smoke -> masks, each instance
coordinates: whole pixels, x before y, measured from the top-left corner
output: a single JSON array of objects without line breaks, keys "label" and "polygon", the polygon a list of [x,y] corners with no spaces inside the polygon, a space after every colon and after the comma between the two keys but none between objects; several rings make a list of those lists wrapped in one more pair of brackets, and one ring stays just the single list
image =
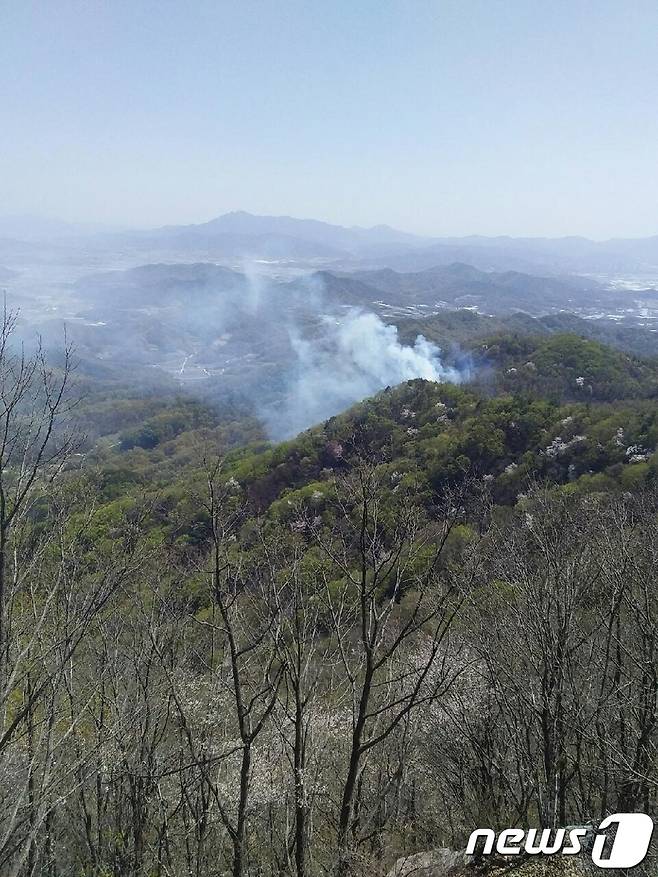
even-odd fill
[{"label": "smoke", "polygon": [[204,400],[221,412],[239,406],[259,415],[271,439],[290,437],[388,386],[419,377],[432,381],[460,381],[466,378],[466,369],[446,367],[436,346],[420,334],[412,344],[401,343],[397,329],[368,310],[372,289],[349,277],[321,272],[306,273],[278,268],[274,274],[257,264],[243,263],[241,273],[212,263],[162,263],[84,275],[65,289],[49,287],[45,299],[36,298],[22,311],[28,323],[37,321],[45,341],[59,347],[64,320],[82,363],[82,372],[93,381],[119,381],[135,389],[169,388]]},{"label": "smoke", "polygon": [[341,320],[325,317],[321,336],[311,339],[291,331],[291,344],[297,361],[288,378],[288,392],[282,403],[261,413],[274,439],[289,437],[308,427],[342,411],[354,403],[388,386],[416,378],[432,381],[460,382],[468,377],[467,372],[442,365],[440,348],[419,334],[413,346],[403,345],[399,340],[397,327],[385,323],[374,313],[352,310]]}]

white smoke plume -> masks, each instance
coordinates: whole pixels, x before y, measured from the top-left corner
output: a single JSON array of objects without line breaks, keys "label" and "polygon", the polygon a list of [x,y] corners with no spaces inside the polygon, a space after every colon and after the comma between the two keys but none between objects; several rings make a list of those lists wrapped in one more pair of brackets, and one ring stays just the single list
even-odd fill
[{"label": "white smoke plume", "polygon": [[342,411],[354,403],[390,385],[416,378],[439,382],[460,382],[468,377],[465,373],[442,364],[440,349],[421,335],[417,337],[413,346],[404,346],[399,340],[397,327],[384,323],[376,314],[354,310],[341,320],[325,318],[326,331],[320,339],[311,340],[292,333],[291,341],[297,360],[289,385],[289,391],[283,403],[263,414],[273,438],[289,437],[308,427]]}]

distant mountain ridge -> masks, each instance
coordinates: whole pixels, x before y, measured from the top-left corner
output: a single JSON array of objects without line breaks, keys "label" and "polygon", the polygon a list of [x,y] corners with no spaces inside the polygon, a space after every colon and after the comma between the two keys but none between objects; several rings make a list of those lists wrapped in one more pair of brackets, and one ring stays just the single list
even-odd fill
[{"label": "distant mountain ridge", "polygon": [[604,273],[658,271],[658,236],[634,239],[617,238],[606,241],[594,241],[580,236],[567,236],[560,238],[515,238],[507,236],[489,237],[476,235],[463,237],[438,237],[415,235],[383,224],[369,228],[341,226],[313,219],[301,219],[288,216],[255,215],[244,211],[232,211],[200,224],[166,226],[138,234],[142,239],[180,245],[218,247],[223,251],[253,255],[259,251],[274,258],[286,257],[318,258],[392,268],[405,272],[462,262],[484,271],[520,271],[530,273]]},{"label": "distant mountain ridge", "polygon": [[243,211],[233,211],[203,223],[184,226],[165,226],[158,230],[168,235],[177,236],[183,234],[193,236],[232,235],[255,236],[278,235],[348,250],[356,245],[402,243],[418,246],[433,240],[398,230],[386,225],[380,225],[369,228],[340,226],[313,219],[300,219],[287,216],[276,216],[256,215]]},{"label": "distant mountain ridge", "polygon": [[513,271],[485,272],[464,263],[441,265],[419,272],[398,272],[389,268],[348,272],[325,269],[290,278],[276,278],[247,274],[213,262],[149,264],[123,271],[113,271],[88,275],[77,281],[74,287],[83,300],[114,303],[129,308],[177,303],[184,308],[210,304],[219,306],[226,295],[238,307],[241,299],[250,301],[259,299],[263,291],[273,307],[281,310],[281,316],[300,307],[316,315],[326,311],[338,313],[346,307],[374,310],[386,318],[428,316],[441,310],[467,308],[486,314],[502,316],[523,313],[534,316],[569,313],[591,318],[612,315],[612,319],[629,319],[632,310],[638,320],[641,308],[658,311],[658,291],[650,289],[631,294],[625,290],[611,288],[587,277],[554,275],[542,276]]},{"label": "distant mountain ridge", "polygon": [[541,238],[498,236],[435,237],[413,234],[385,225],[377,225],[370,228],[342,226],[314,219],[302,219],[284,215],[275,216],[259,215],[237,210],[198,224],[168,225],[150,229],[99,232],[97,228],[30,218],[0,217],[0,235],[9,238],[0,252],[4,262],[19,261],[23,255],[21,248],[40,239],[70,250],[82,247],[88,252],[129,254],[134,261],[219,261],[232,266],[248,260],[299,264],[301,268],[321,264],[341,270],[355,270],[389,268],[406,273],[462,262],[484,272],[514,271],[537,275],[586,274],[658,277],[658,236],[632,239],[616,238],[605,241],[596,241],[581,237]]},{"label": "distant mountain ridge", "polygon": [[[578,311],[587,306],[593,309],[615,309],[623,306],[625,293],[610,290],[590,278],[565,276],[538,276],[516,271],[486,272],[464,263],[455,263],[447,265],[439,265],[419,272],[398,272],[389,268],[348,273],[318,272],[326,288],[342,296],[347,304],[359,299],[371,306],[375,301],[389,307],[424,308],[430,311],[438,308],[475,308],[483,313],[500,314],[522,311],[536,316],[561,310]],[[647,297],[658,300],[658,295],[648,290]]]}]

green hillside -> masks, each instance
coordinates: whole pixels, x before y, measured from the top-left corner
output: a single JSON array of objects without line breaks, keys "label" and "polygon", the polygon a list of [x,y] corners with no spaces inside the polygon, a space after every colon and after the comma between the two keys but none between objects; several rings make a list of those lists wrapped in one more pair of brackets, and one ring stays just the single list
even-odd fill
[{"label": "green hillside", "polygon": [[180,400],[120,433],[111,450],[96,449],[103,492],[114,500],[123,492],[158,491],[173,511],[160,519],[160,526],[179,535],[187,527],[194,530],[194,520],[185,523],[176,499],[186,495],[202,457],[224,456],[223,478],[237,483],[253,514],[269,513],[287,521],[306,494],[333,489],[337,477],[365,459],[393,483],[411,488],[418,501],[429,508],[444,488],[481,478],[497,504],[513,505],[531,481],[546,481],[569,491],[613,490],[653,483],[658,465],[658,409],[655,403],[657,369],[653,364],[572,335],[500,336],[474,350],[488,366],[475,367],[473,384],[461,386],[416,380],[384,391],[292,440],[268,447],[255,423],[238,410],[207,409]]},{"label": "green hillside", "polygon": [[[183,396],[125,395],[115,386],[74,404],[77,431],[53,400],[60,373],[45,372],[45,388],[5,415],[6,435],[16,436],[0,467],[0,532],[6,555],[0,618],[3,723],[0,816],[8,838],[0,848],[0,871],[37,837],[52,875],[279,875],[385,877],[396,861],[439,846],[462,850],[473,828],[597,823],[609,812],[651,811],[658,783],[655,559],[658,555],[658,421],[654,364],[573,334],[501,334],[472,342],[473,382],[460,385],[413,380],[385,390],[284,443],[267,442],[257,419],[238,402],[207,404]],[[13,795],[19,784],[40,789],[40,800]],[[33,429],[53,412],[53,431]],[[30,415],[24,409],[32,398],[47,400]],[[94,428],[86,442],[79,440],[83,423]]]}]

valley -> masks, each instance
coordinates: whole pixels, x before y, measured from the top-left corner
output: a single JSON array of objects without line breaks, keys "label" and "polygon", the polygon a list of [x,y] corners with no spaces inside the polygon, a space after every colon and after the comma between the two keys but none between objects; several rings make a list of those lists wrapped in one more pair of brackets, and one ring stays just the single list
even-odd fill
[{"label": "valley", "polygon": [[[523,241],[513,247],[499,240],[491,242],[507,270],[486,270],[461,262],[438,264],[421,270],[403,271],[398,268],[401,248],[411,255],[439,245],[388,229],[356,230],[285,218],[229,214],[205,225],[127,234],[98,234],[42,240],[2,241],[3,258],[10,264],[2,281],[10,307],[19,308],[24,335],[40,334],[47,344],[58,346],[65,326],[87,376],[102,381],[136,380],[141,387],[166,386],[218,399],[237,393],[256,408],[275,405],[295,391],[290,377],[302,367],[298,341],[339,355],[338,328],[358,312],[375,314],[384,324],[395,327],[411,344],[410,326],[421,336],[443,321],[440,346],[450,367],[467,352],[475,324],[482,339],[502,322],[521,331],[552,332],[551,325],[569,325],[571,330],[651,355],[658,352],[652,340],[658,326],[658,295],[650,272],[622,275],[529,274],[513,270],[519,248],[528,253],[544,252],[549,245]],[[466,335],[450,330],[451,314],[473,314],[475,319]],[[294,248],[283,257],[272,250],[272,235],[278,241],[305,240],[307,249]],[[486,242],[468,240],[469,253],[480,253]],[[343,255],[327,257],[328,246],[345,249]],[[166,254],[167,262],[147,261]],[[375,258],[381,267],[364,267]],[[369,392],[379,387],[368,381]]]}]

